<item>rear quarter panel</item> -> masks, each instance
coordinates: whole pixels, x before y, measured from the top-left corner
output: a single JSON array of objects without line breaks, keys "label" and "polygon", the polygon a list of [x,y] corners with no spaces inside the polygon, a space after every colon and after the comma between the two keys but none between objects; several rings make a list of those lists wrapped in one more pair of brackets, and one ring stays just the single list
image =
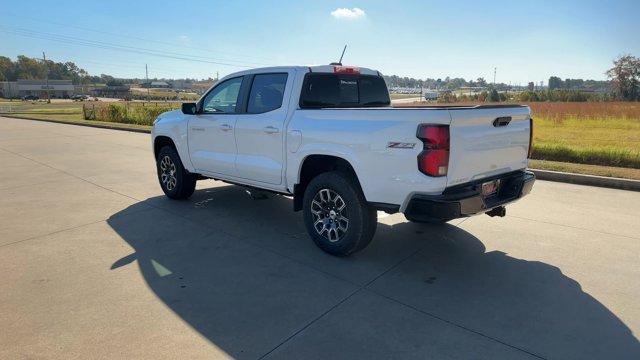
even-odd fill
[{"label": "rear quarter panel", "polygon": [[[431,194],[440,194],[446,186],[446,178],[428,177],[417,170],[417,157],[423,147],[422,142],[416,137],[417,125],[423,123],[450,124],[450,116],[448,110],[434,109],[402,109],[382,108],[380,109],[329,109],[295,110],[288,127],[289,132],[300,133],[300,145],[294,148],[288,147],[286,177],[288,190],[293,191],[293,185],[299,182],[300,169],[306,157],[313,154],[331,155],[345,159],[351,164],[357,175],[367,201],[374,202],[402,205],[409,195],[415,192]],[[414,143],[413,148],[388,148],[390,142]]]}]

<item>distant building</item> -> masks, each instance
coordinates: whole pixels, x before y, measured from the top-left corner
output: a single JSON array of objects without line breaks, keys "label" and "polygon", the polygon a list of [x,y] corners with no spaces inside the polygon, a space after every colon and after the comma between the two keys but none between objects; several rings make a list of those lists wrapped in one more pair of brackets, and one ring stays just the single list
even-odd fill
[{"label": "distant building", "polygon": [[0,82],[0,98],[17,98],[18,96],[18,91],[17,82],[16,82],[2,81],[4,82]]},{"label": "distant building", "polygon": [[190,90],[194,87],[192,81],[188,80],[173,80],[172,83],[172,87],[177,90]]},{"label": "distant building", "polygon": [[91,90],[91,95],[95,97],[120,98],[123,99],[127,99],[131,98],[130,87],[125,85],[118,86],[109,86],[97,87]]},{"label": "distant building", "polygon": [[162,89],[171,88],[172,86],[168,82],[164,81],[149,81],[151,82],[146,82],[139,85],[143,88],[155,88]]},{"label": "distant building", "polygon": [[47,81],[44,79],[34,79],[30,80],[20,79],[15,82],[2,82],[1,95],[5,98],[16,98],[28,95],[34,95],[43,98],[47,98],[47,89],[52,99],[53,98],[67,98],[74,94],[74,86],[71,80],[49,80],[47,86]]}]

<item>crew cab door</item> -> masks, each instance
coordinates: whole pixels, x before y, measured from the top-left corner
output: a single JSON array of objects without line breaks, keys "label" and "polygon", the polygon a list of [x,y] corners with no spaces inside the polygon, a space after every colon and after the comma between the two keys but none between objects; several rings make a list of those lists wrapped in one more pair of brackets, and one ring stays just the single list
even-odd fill
[{"label": "crew cab door", "polygon": [[237,176],[235,167],[236,155],[236,142],[234,134],[237,120],[237,108],[240,103],[241,90],[244,77],[240,76],[226,80],[216,86],[206,95],[201,104],[198,114],[190,117],[188,139],[190,158],[196,170],[201,173],[220,174],[231,176]]},{"label": "crew cab door", "polygon": [[246,112],[239,114],[235,133],[237,148],[236,168],[239,177],[250,180],[272,184],[281,184],[284,166],[284,149],[285,123],[294,73],[278,72],[276,73],[263,73],[250,76],[250,87],[248,91]]}]

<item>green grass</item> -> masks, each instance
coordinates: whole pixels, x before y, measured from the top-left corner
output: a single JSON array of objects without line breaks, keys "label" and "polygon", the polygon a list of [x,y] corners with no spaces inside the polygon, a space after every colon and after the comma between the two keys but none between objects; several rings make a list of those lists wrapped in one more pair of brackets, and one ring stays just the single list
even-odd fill
[{"label": "green grass", "polygon": [[540,160],[531,159],[529,163],[530,168],[543,170],[547,170],[583,174],[622,178],[640,180],[640,169],[625,168],[605,166],[571,163]]},{"label": "green grass", "polygon": [[561,120],[553,120],[542,118],[534,118],[534,147],[533,158],[543,160],[578,163],[585,164],[635,168],[640,170],[640,119],[628,118],[577,118],[573,117]]},{"label": "green grass", "polygon": [[[15,101],[11,102],[3,100],[0,104],[0,114],[4,114],[15,117],[50,120],[78,120],[101,121],[145,125],[151,125],[153,121],[160,113],[178,108],[180,103],[176,102],[71,102],[57,102],[47,103],[43,101],[29,102]],[[86,111],[82,112],[84,104]]]},{"label": "green grass", "polygon": [[131,129],[150,131],[152,126],[121,123],[108,122],[104,121],[89,120],[85,120],[73,118],[69,118],[67,119],[56,116],[44,116],[36,117],[25,115],[17,114],[3,115],[4,116],[14,118],[33,120],[40,120],[65,124],[82,125],[100,127],[116,129],[122,129],[126,130]]},{"label": "green grass", "polygon": [[53,119],[76,120],[82,119],[82,103],[76,102],[53,103],[49,104],[45,102],[28,102],[14,101],[12,102],[4,101],[0,103],[0,114],[5,114],[18,117],[23,117],[41,119]]}]

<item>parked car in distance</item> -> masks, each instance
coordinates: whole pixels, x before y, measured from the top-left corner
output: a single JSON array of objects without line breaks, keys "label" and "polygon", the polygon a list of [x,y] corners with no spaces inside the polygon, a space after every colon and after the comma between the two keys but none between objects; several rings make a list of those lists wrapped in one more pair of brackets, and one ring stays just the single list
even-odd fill
[{"label": "parked car in distance", "polygon": [[197,180],[209,178],[243,186],[251,190],[267,191],[291,197],[294,211],[301,211],[309,235],[321,249],[333,255],[344,256],[365,248],[373,238],[377,224],[377,211],[400,212],[411,222],[443,223],[452,219],[485,213],[491,216],[505,216],[505,206],[529,193],[535,180],[534,174],[526,170],[531,146],[532,123],[529,107],[517,105],[445,106],[393,109],[384,79],[377,70],[332,64],[327,66],[276,67],[248,70],[228,75],[216,83],[197,103],[183,103],[182,109],[163,113],[153,122],[152,141],[159,182],[165,194],[171,199],[187,199],[193,194]]},{"label": "parked car in distance", "polygon": [[73,95],[69,98],[75,101],[84,101],[88,99],[89,97],[87,95],[81,94],[77,94]]},{"label": "parked car in distance", "polygon": [[39,100],[39,97],[35,95],[26,95],[21,98],[23,102],[24,101],[34,101]]}]

